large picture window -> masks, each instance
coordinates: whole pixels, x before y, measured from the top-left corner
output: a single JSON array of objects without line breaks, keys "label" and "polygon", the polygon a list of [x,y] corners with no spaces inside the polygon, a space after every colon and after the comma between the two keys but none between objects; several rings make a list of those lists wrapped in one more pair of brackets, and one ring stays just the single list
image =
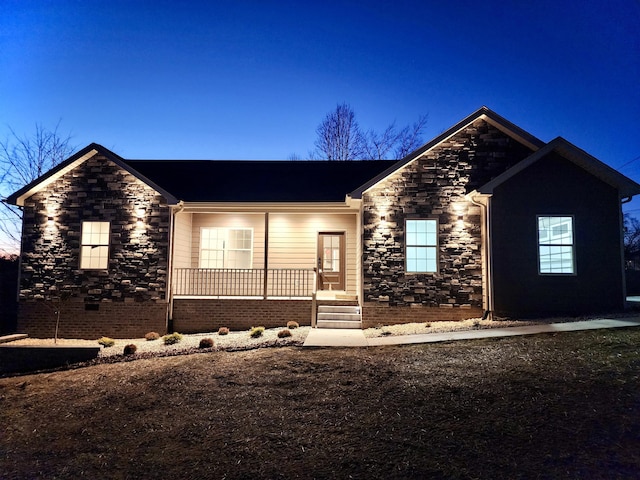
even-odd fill
[{"label": "large picture window", "polygon": [[574,220],[572,216],[538,216],[538,239],[539,261],[539,274],[575,274]]},{"label": "large picture window", "polygon": [[253,230],[245,228],[201,228],[200,263],[200,268],[226,268],[247,269],[252,267],[252,258]]},{"label": "large picture window", "polygon": [[108,269],[109,249],[110,223],[106,222],[82,221],[81,245],[80,266],[81,269]]},{"label": "large picture window", "polygon": [[411,273],[433,273],[438,271],[437,239],[438,237],[438,222],[434,219],[423,219],[419,220],[406,220],[405,238],[406,246],[406,272]]}]

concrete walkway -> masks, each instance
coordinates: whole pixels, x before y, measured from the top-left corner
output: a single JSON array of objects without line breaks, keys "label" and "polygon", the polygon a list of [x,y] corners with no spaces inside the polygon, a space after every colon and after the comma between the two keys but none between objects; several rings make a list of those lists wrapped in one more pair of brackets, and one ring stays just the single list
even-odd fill
[{"label": "concrete walkway", "polygon": [[326,329],[312,328],[305,341],[304,347],[355,347],[393,345],[443,342],[448,341],[490,338],[561,332],[629,327],[635,327],[640,326],[640,316],[621,319],[602,319],[561,323],[543,324],[518,327],[472,330],[442,333],[420,334],[366,338],[362,330],[354,329]]}]

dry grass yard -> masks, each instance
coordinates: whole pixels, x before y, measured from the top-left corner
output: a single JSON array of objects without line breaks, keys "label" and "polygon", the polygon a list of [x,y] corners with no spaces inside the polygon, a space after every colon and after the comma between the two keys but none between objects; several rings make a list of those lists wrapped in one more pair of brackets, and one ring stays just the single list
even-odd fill
[{"label": "dry grass yard", "polygon": [[454,479],[539,478],[639,479],[640,473],[640,329],[634,328],[436,344],[356,349],[304,349],[294,346],[234,352],[221,351],[100,364],[76,369],[0,379],[0,477],[4,479],[149,478],[203,478],[226,479],[259,478],[352,478],[375,479],[438,478]]}]

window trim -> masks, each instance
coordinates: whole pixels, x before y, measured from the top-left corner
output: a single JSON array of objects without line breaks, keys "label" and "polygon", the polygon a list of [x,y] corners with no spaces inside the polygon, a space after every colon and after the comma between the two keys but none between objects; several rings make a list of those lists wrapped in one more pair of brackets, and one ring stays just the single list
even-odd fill
[{"label": "window trim", "polygon": [[[254,227],[224,227],[208,226],[200,228],[200,236],[198,252],[198,268],[239,269],[253,269],[254,241]],[[223,267],[217,267],[203,266],[203,254],[202,256],[203,248],[203,235],[206,230],[214,230],[212,229],[224,231],[224,243],[228,242],[229,237],[228,236],[230,231],[235,231],[239,230],[246,231],[250,231],[251,235],[251,245],[249,249],[230,249],[224,244],[222,249],[223,255]],[[249,267],[228,267],[224,265],[226,256],[225,253],[231,251],[236,251],[249,252]],[[220,249],[214,249],[208,248],[207,251],[220,251]]]},{"label": "window trim", "polygon": [[[425,217],[421,218],[407,218],[404,222],[404,266],[405,274],[415,275],[416,274],[439,274],[440,270],[439,231],[439,219],[434,217]],[[431,221],[435,222],[436,232],[436,240],[434,245],[408,245],[407,224],[410,221]],[[408,247],[416,247],[433,248],[435,252],[435,257],[436,269],[433,271],[410,271],[408,268]]]},{"label": "window trim", "polygon": [[[537,266],[537,271],[539,276],[560,276],[565,277],[577,275],[576,246],[576,228],[575,215],[571,214],[536,214],[536,244]],[[571,218],[572,240],[571,244],[548,244],[542,245],[540,242],[540,229],[539,224],[541,218]],[[541,272],[541,262],[540,247],[542,246],[561,246],[565,247],[570,246],[572,254],[572,272]]]},{"label": "window trim", "polygon": [[[79,265],[79,270],[108,270],[111,250],[111,221],[95,220],[81,220],[80,244]],[[84,259],[86,258],[83,253],[84,247],[107,247],[106,264],[105,266],[92,267],[83,266]],[[102,224],[107,224],[107,244],[99,243],[84,243],[85,224],[90,224],[88,223],[95,224],[99,223]]]}]

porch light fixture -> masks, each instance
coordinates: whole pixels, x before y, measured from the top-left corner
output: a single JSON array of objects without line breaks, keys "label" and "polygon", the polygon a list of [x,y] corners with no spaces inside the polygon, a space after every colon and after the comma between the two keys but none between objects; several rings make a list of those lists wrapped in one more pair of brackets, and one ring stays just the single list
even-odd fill
[{"label": "porch light fixture", "polygon": [[379,205],[376,212],[382,222],[386,221],[386,218],[389,213],[389,205],[387,204],[381,204],[383,205]]},{"label": "porch light fixture", "polygon": [[137,229],[143,229],[144,227],[144,222],[146,214],[146,212],[145,208],[139,207],[135,209],[136,219],[137,220],[136,225]]},{"label": "porch light fixture", "polygon": [[49,200],[46,205],[47,219],[49,225],[52,225],[57,215],[57,212],[59,208],[59,205],[56,200]]}]

